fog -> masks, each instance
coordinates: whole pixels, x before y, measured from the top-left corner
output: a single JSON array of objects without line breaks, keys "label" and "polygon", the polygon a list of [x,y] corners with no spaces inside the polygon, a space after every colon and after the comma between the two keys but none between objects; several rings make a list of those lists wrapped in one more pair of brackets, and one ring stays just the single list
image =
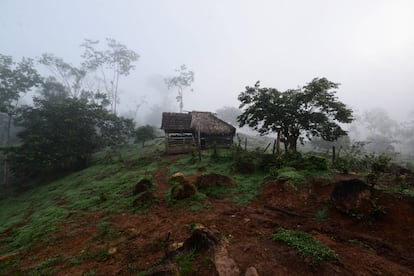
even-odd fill
[{"label": "fog", "polygon": [[402,121],[407,120],[414,100],[414,1],[334,1],[330,0],[322,1],[186,1],[182,0],[168,1],[72,1],[40,0],[36,1],[2,0],[0,6],[2,13],[0,20],[0,53],[13,56],[16,60],[23,56],[35,58],[46,52],[51,53],[75,65],[80,64],[82,51],[79,46],[85,38],[103,40],[107,37],[115,39],[140,55],[136,68],[130,75],[120,80],[120,109],[122,114],[137,114],[138,123],[157,120],[155,115],[164,111],[178,111],[179,107],[175,99],[176,91],[167,89],[163,80],[173,75],[175,69],[184,64],[196,74],[192,92],[184,90],[184,110],[199,110],[214,111],[224,106],[238,106],[237,95],[248,85],[253,85],[258,79],[264,85],[284,90],[304,85],[315,77],[324,77],[341,84],[338,94],[339,99],[362,115],[366,111],[378,108],[385,110],[393,120]]}]

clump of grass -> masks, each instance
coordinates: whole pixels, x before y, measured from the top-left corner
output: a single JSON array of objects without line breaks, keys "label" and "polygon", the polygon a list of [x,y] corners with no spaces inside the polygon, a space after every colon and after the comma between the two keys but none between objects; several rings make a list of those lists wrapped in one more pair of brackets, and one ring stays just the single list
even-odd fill
[{"label": "clump of grass", "polygon": [[195,250],[193,250],[186,254],[177,255],[175,258],[180,268],[180,275],[184,276],[189,275],[193,275],[194,268],[193,267],[193,262],[196,256]]},{"label": "clump of grass", "polygon": [[292,230],[283,229],[279,229],[272,235],[272,239],[276,241],[282,241],[293,247],[297,250],[298,254],[306,258],[312,258],[312,264],[317,264],[321,261],[325,260],[329,261],[333,261],[337,259],[336,253],[331,249],[318,240],[314,238],[305,232]]},{"label": "clump of grass", "polygon": [[291,167],[285,167],[278,170],[277,179],[278,180],[286,181],[288,184],[295,188],[297,188],[301,186],[306,183],[306,178],[303,173]]},{"label": "clump of grass", "polygon": [[315,219],[319,222],[325,222],[328,218],[330,209],[329,206],[326,206],[316,212],[315,215]]}]

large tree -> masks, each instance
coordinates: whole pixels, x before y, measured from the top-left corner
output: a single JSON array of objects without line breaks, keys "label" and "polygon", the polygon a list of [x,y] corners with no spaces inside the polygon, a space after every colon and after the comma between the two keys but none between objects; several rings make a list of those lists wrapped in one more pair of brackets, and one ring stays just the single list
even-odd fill
[{"label": "large tree", "polygon": [[188,69],[187,69],[186,65],[182,64],[179,68],[175,70],[177,74],[176,76],[168,78],[165,79],[165,83],[167,84],[168,89],[175,88],[178,90],[178,96],[176,97],[177,101],[179,104],[179,108],[180,114],[183,110],[183,93],[185,89],[191,87],[191,85],[194,81],[194,72]]},{"label": "large tree", "polygon": [[23,58],[20,62],[17,63],[13,61],[12,57],[3,55],[0,54],[0,113],[7,115],[5,144],[3,150],[5,151],[3,159],[3,179],[4,184],[8,184],[9,172],[8,151],[10,140],[10,132],[13,122],[13,118],[17,113],[20,97],[31,89],[41,83],[41,78],[35,69],[32,60]]},{"label": "large tree", "polygon": [[83,68],[94,71],[101,76],[103,85],[111,105],[111,109],[113,113],[117,113],[117,103],[119,99],[118,91],[119,80],[121,76],[127,76],[135,67],[134,63],[138,60],[139,56],[137,53],[129,49],[124,45],[111,38],[106,38],[106,50],[98,50],[99,42],[98,40],[85,39],[85,42],[81,45],[84,49],[83,57],[84,61],[82,64]]},{"label": "large tree", "polygon": [[34,99],[34,105],[24,107],[18,121],[23,128],[19,135],[22,145],[14,150],[14,165],[18,173],[24,177],[36,175],[41,172],[81,168],[86,166],[93,152],[104,147],[118,145],[126,142],[131,135],[134,128],[132,120],[119,117],[107,111],[102,105],[80,99],[61,96],[46,97],[42,94]]},{"label": "large tree", "polygon": [[76,98],[86,97],[86,91],[84,87],[86,78],[88,72],[86,68],[82,66],[77,67],[65,61],[61,58],[49,53],[44,53],[37,61],[48,68],[51,73],[56,80],[58,82],[62,84],[71,97]]},{"label": "large tree", "polygon": [[247,125],[258,131],[263,135],[272,132],[280,131],[286,150],[296,151],[298,140],[307,137],[318,136],[327,141],[332,141],[347,133],[345,132],[338,123],[350,123],[352,120],[352,110],[347,108],[345,104],[339,101],[335,95],[337,89],[339,85],[324,78],[316,78],[303,87],[296,89],[292,89],[282,92],[274,88],[262,88],[259,81],[252,87],[247,86],[245,91],[239,94],[238,99],[241,101],[240,108],[244,108],[242,113],[238,118],[241,127]]}]

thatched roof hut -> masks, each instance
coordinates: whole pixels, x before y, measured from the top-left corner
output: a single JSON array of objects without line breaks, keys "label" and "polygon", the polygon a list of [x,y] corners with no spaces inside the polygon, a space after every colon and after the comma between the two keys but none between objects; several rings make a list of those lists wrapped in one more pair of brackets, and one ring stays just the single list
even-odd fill
[{"label": "thatched roof hut", "polygon": [[215,116],[210,112],[193,111],[188,113],[170,113],[164,112],[162,118],[162,124],[161,129],[167,132],[197,132],[200,130],[201,133],[207,135],[234,135],[236,130],[233,126],[220,119]]},{"label": "thatched roof hut", "polygon": [[231,125],[216,117],[210,112],[205,112],[194,111],[187,113],[172,113],[164,112],[162,115],[162,124],[161,128],[166,132],[166,149],[167,153],[173,153],[186,152],[190,151],[192,147],[199,145],[203,148],[210,145],[222,147],[228,147],[232,144],[236,129]]}]

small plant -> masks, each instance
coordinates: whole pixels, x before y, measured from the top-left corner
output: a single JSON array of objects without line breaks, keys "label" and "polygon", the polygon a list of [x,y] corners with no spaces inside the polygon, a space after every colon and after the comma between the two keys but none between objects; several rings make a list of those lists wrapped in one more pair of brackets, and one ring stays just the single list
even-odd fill
[{"label": "small plant", "polygon": [[376,184],[377,184],[378,180],[386,171],[389,167],[391,158],[385,155],[380,155],[374,157],[371,164],[371,170],[367,176],[367,182],[373,189]]},{"label": "small plant", "polygon": [[95,269],[89,269],[89,270],[82,274],[82,276],[95,276],[96,274],[96,273]]},{"label": "small plant", "polygon": [[285,167],[283,168],[278,170],[278,174],[277,179],[280,180],[285,181],[289,184],[295,188],[296,188],[302,185],[306,182],[306,179],[304,175],[299,171],[291,167]]},{"label": "small plant", "polygon": [[308,156],[304,156],[306,157],[303,159],[303,169],[309,170],[320,171],[324,171],[328,170],[328,160],[323,157],[312,155]]},{"label": "small plant", "polygon": [[195,250],[193,250],[186,254],[177,255],[175,258],[180,268],[180,276],[193,275],[194,268],[193,267],[193,262],[196,256]]},{"label": "small plant", "polygon": [[315,219],[319,222],[325,222],[328,218],[330,209],[329,206],[326,206],[320,210],[317,211],[315,215]]},{"label": "small plant", "polygon": [[283,229],[279,229],[272,235],[272,239],[276,241],[282,241],[293,247],[297,250],[298,254],[304,257],[308,257],[312,259],[312,264],[318,264],[319,262],[324,260],[331,261],[337,260],[337,256],[335,252],[331,249],[318,240],[306,233],[301,231],[289,230]]}]

